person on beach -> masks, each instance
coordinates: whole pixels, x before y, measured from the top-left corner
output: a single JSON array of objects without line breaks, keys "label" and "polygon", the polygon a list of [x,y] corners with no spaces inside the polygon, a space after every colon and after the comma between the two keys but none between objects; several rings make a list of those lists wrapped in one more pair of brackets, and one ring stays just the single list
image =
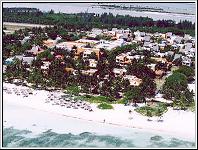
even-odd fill
[{"label": "person on beach", "polygon": [[105,123],[105,119],[104,118],[103,123]]},{"label": "person on beach", "polygon": [[[131,115],[132,114],[132,110],[129,110],[129,114]],[[133,117],[131,116],[129,116],[129,119],[133,119]]]}]

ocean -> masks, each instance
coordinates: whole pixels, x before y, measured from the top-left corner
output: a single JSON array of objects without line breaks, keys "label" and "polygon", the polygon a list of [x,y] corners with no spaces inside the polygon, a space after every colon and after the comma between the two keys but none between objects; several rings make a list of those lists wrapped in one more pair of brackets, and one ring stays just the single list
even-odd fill
[{"label": "ocean", "polygon": [[[105,13],[103,12],[111,13],[114,15],[129,15],[138,17],[142,16],[143,17],[149,17],[154,19],[155,20],[159,20],[163,19],[170,20],[168,19],[175,20],[177,23],[181,20],[188,20],[194,22],[196,21],[196,15],[195,17],[196,11],[196,5],[193,3],[120,3],[116,5],[125,5],[125,6],[129,5],[147,7],[157,8],[161,8],[169,12],[175,12],[173,13],[168,13],[148,12],[143,12],[135,11],[123,10],[109,9],[105,9],[97,7],[92,7],[98,3],[3,3],[3,7],[30,7],[37,8],[43,11],[49,11],[52,9],[56,12],[73,13],[77,13],[86,12],[100,14]],[[182,13],[189,13],[194,15],[178,14],[176,13]],[[110,3],[113,4],[115,3]]]},{"label": "ocean", "polygon": [[63,116],[55,114],[18,105],[4,102],[3,125],[3,147],[15,148],[22,147],[63,147],[67,148],[71,147],[76,148],[84,147],[111,148],[153,148],[174,147],[186,148],[195,147],[195,141],[188,139],[181,138],[160,133],[161,132],[150,132],[146,130],[115,126],[107,124],[101,123],[95,123],[91,121],[87,121]]},{"label": "ocean", "polygon": [[99,135],[94,133],[88,132],[83,132],[79,134],[76,135],[71,133],[66,133],[62,134],[54,132],[50,129],[37,135],[34,135],[31,131],[25,130],[19,130],[12,127],[9,128],[4,128],[3,131],[3,147],[17,148],[18,147],[59,147],[64,148],[62,147],[69,148],[67,147],[78,148],[85,148],[89,147],[106,148],[155,148],[172,147],[176,148],[177,147],[184,148],[195,147],[195,143],[175,138],[164,138],[163,136],[157,135],[152,135],[145,133],[133,132],[132,130],[130,138],[124,138],[116,136],[108,135]]}]

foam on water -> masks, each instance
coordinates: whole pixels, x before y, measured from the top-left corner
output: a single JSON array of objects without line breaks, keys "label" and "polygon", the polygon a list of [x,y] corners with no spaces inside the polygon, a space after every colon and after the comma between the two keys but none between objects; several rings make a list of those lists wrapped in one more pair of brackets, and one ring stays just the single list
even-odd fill
[{"label": "foam on water", "polygon": [[161,133],[145,131],[143,130],[124,127],[115,126],[107,124],[102,123],[98,123],[77,119],[72,118],[38,110],[33,109],[26,107],[10,103],[4,101],[3,126],[4,124],[3,133],[3,146],[8,147],[195,147],[195,142],[190,140],[186,140],[167,135]]},{"label": "foam on water", "polygon": [[70,133],[60,134],[57,133],[52,131],[53,130],[48,130],[39,134],[35,137],[25,136],[25,134],[27,135],[32,133],[32,132],[25,130],[19,130],[12,128],[4,128],[3,133],[3,146],[6,147],[98,147],[102,148],[107,147],[111,148],[120,147],[175,147],[195,147],[195,143],[178,139],[174,138],[163,138],[165,137],[155,135],[155,136],[151,135],[149,136],[145,134],[145,138],[143,140],[142,138],[142,134],[140,137],[136,135],[135,138],[126,138],[107,135],[98,135],[93,133],[87,132],[75,135]]}]

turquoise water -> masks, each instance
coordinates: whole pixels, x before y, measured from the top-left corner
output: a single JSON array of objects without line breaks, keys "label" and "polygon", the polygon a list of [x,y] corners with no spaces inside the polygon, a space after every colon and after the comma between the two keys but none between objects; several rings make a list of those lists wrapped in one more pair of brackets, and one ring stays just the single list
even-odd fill
[{"label": "turquoise water", "polygon": [[75,148],[82,147],[90,147],[105,148],[103,147],[112,148],[125,148],[133,148],[142,147],[147,148],[174,147],[187,148],[191,147],[195,147],[195,143],[193,142],[182,140],[176,138],[170,137],[165,137],[157,135],[153,135],[142,133],[136,132],[129,138],[128,136],[127,138],[109,135],[100,135],[93,133],[88,132],[84,132],[79,134],[73,134],[69,133],[61,134],[51,131],[53,130],[48,130],[39,134],[35,135],[31,131],[14,129],[13,127],[5,128],[4,126],[3,133],[3,147],[8,147],[12,148],[17,147],[66,147],[64,148],[71,147]]},{"label": "turquoise water", "polygon": [[24,106],[13,103],[4,99],[3,124],[3,146],[12,148],[23,147],[61,147],[65,148],[72,147],[77,148],[81,147],[114,148],[150,148],[173,147],[177,147],[186,148],[195,147],[195,140],[191,139],[176,137],[176,135],[168,135],[164,133],[151,131],[140,129],[130,128],[95,122],[72,118],[63,116],[59,114],[47,112],[40,110],[34,109]]}]

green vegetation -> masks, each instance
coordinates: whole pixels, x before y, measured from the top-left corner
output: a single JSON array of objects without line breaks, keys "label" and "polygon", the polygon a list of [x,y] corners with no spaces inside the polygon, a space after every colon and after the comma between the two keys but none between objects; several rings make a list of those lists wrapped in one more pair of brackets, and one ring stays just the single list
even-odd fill
[{"label": "green vegetation", "polygon": [[101,109],[113,109],[113,106],[109,104],[105,103],[102,103],[98,105],[98,108]]},{"label": "green vegetation", "polygon": [[129,102],[135,103],[135,104],[139,102],[145,102],[145,97],[151,97],[155,95],[155,92],[157,88],[156,84],[153,79],[146,77],[148,78],[143,78],[142,83],[138,86],[131,86],[125,89],[124,92],[124,97],[120,102],[125,104]]},{"label": "green vegetation", "polygon": [[127,104],[128,100],[124,97],[120,99],[115,103],[120,104]]},{"label": "green vegetation", "polygon": [[127,67],[127,73],[130,74],[137,76],[137,77],[142,79],[145,78],[150,78],[154,79],[155,77],[155,72],[143,64],[139,63],[134,63],[132,64]]},{"label": "green vegetation", "polygon": [[173,73],[172,75],[167,78],[166,79],[165,83],[164,83],[162,91],[165,96],[167,99],[171,99],[176,95],[182,91],[186,90],[188,85],[187,84],[187,79],[185,75],[181,73]]},{"label": "green vegetation", "polygon": [[190,107],[193,107],[194,103],[194,95],[193,91],[189,91],[188,87],[187,83],[188,84],[186,76],[183,74],[178,72],[174,72],[172,75],[167,78],[164,84],[162,89],[162,93],[163,93],[165,98],[174,100],[173,101],[173,106],[178,108],[181,109],[186,109]]},{"label": "green vegetation", "polygon": [[45,50],[45,51],[38,54],[37,59],[41,59],[45,58],[47,60],[52,60],[53,58],[53,56],[50,52],[50,50]]},{"label": "green vegetation", "polygon": [[[153,19],[146,17],[133,17],[129,15],[121,16],[123,15],[117,15],[115,16],[111,13],[108,14],[106,13],[101,14],[101,15],[93,13],[84,13],[72,14],[58,13],[54,13],[53,10],[49,12],[42,12],[38,10],[34,11],[27,10],[23,8],[3,8],[3,21],[10,22],[35,23],[33,24],[45,24],[63,26],[67,29],[71,30],[81,29],[88,30],[94,28],[94,27],[99,28],[111,28],[116,27],[120,28],[121,27],[126,28],[128,27],[133,29],[134,30],[139,30],[147,32],[159,32],[163,33],[168,32],[172,32],[176,34],[184,35],[184,33],[189,33],[187,34],[195,35],[195,23],[190,22],[185,20],[186,21],[181,21],[178,23],[173,22],[175,21],[169,20],[160,20],[154,21]],[[30,17],[31,15],[31,19],[29,19]]]},{"label": "green vegetation", "polygon": [[50,66],[49,67],[49,72],[47,76],[49,80],[50,79],[52,81],[51,84],[52,86],[57,87],[65,88],[67,84],[66,83],[68,77],[68,73],[66,73],[64,69],[65,69],[65,65],[63,63],[62,65],[62,60],[56,59],[53,61],[52,61]]},{"label": "green vegetation", "polygon": [[30,83],[34,83],[36,85],[34,86],[43,85],[44,82],[42,74],[40,70],[34,69],[30,74],[28,80]]},{"label": "green vegetation", "polygon": [[6,78],[11,79],[18,78],[22,79],[26,79],[30,74],[30,72],[25,69],[25,66],[28,64],[23,64],[22,61],[17,58],[14,58],[13,62],[11,64],[7,65],[6,72],[5,74],[4,74]]},{"label": "green vegetation", "polygon": [[163,113],[164,113],[168,110],[166,105],[164,103],[160,103],[155,105],[150,106],[146,106],[140,107],[135,109],[135,111],[143,115],[150,117],[154,116],[158,116],[159,117],[163,115]]},{"label": "green vegetation", "polygon": [[149,27],[145,26],[145,27],[138,26],[138,27],[131,28],[133,32],[134,31],[139,30],[143,32],[152,33],[161,32],[159,33],[164,33],[171,32],[177,35],[179,35],[183,36],[185,32],[185,34],[190,34],[191,36],[195,36],[195,30],[193,29],[179,29],[176,27],[177,28],[173,27],[163,27],[165,28],[158,26],[153,26]]},{"label": "green vegetation", "polygon": [[110,59],[115,58],[116,58],[116,56],[122,53],[130,52],[132,50],[137,50],[138,44],[134,43],[136,44],[132,44],[121,46],[123,47],[118,47],[114,50],[113,51],[109,51],[108,55],[111,57],[108,59],[110,62]]},{"label": "green vegetation", "polygon": [[193,102],[189,105],[188,109],[193,112],[195,112],[196,108],[195,110],[195,102]]},{"label": "green vegetation", "polygon": [[180,66],[179,69],[178,69],[173,72],[178,73],[176,72],[184,74],[186,77],[188,81],[190,81],[195,80],[193,78],[195,74],[195,72],[193,68],[188,66]]},{"label": "green vegetation", "polygon": [[[139,47],[144,43],[131,44],[118,47],[111,51],[101,49],[100,59],[98,59],[96,53],[93,52],[88,58],[96,59],[98,62],[96,69],[98,70],[92,75],[85,75],[82,70],[86,70],[90,69],[88,61],[80,57],[76,61],[74,58],[77,46],[73,45],[73,50],[69,51],[68,50],[55,47],[50,49],[43,45],[43,41],[49,38],[56,39],[58,35],[62,37],[62,41],[72,41],[86,35],[86,31],[91,29],[94,27],[110,29],[114,27],[121,28],[119,27],[126,28],[131,27],[133,32],[140,28],[144,28],[140,31],[147,29],[152,32],[155,28],[158,33],[162,30],[171,28],[181,34],[186,30],[195,31],[191,22],[181,22],[177,24],[169,21],[153,21],[151,18],[126,16],[107,14],[98,15],[85,13],[73,14],[56,13],[52,10],[44,13],[36,9],[18,9],[4,9],[4,21],[22,22],[31,23],[48,24],[55,25],[52,27],[39,28],[35,27],[31,29],[24,28],[14,32],[14,34],[3,36],[3,60],[15,55],[24,54],[27,56],[26,51],[32,48],[33,45],[39,45],[44,51],[37,55],[37,59],[32,62],[32,64],[23,64],[21,60],[16,60],[11,64],[7,66],[5,77],[12,79],[16,78],[28,81],[36,86],[40,85],[43,87],[56,87],[64,89],[70,94],[78,96],[80,92],[86,93],[86,96],[81,96],[81,98],[93,103],[105,103],[109,104],[118,103],[126,104],[128,102],[145,102],[145,97],[153,97],[156,93],[155,72],[145,65],[154,62],[159,69],[163,69],[167,67],[160,64],[151,59],[151,53],[146,51],[141,51]],[[174,100],[174,106],[178,106],[182,109],[193,106],[193,94],[187,88],[188,81],[194,77],[194,72],[193,68],[182,66],[180,68],[167,78],[162,90],[165,98]],[[120,68],[115,59],[118,54],[129,52],[133,52],[134,49],[134,54],[146,56],[142,59],[138,60],[134,59],[132,63],[126,66],[127,74],[136,76],[142,80],[139,86],[131,86],[129,81],[120,76],[116,76],[112,68]],[[44,69],[40,67],[43,65],[43,60],[47,60],[51,63],[48,68]],[[30,35],[30,39],[22,44],[21,42],[25,37]],[[56,55],[62,55],[61,59],[54,59]],[[164,51],[168,51],[171,47],[167,46]],[[99,36],[96,38],[111,38]],[[92,44],[87,44],[87,47],[92,47]],[[147,115],[153,115],[149,110]],[[102,95],[100,96],[88,96],[93,95]],[[28,53],[30,56],[35,54]],[[74,74],[71,72],[75,70]]]},{"label": "green vegetation", "polygon": [[80,88],[78,86],[72,85],[74,86],[70,86],[66,88],[66,92],[72,94],[73,95],[77,95],[75,96],[79,95],[80,92]]},{"label": "green vegetation", "polygon": [[175,108],[184,110],[189,109],[193,109],[194,106],[195,108],[194,96],[193,98],[194,94],[193,91],[189,91],[187,88],[184,92],[183,90],[182,92],[177,94],[174,99],[173,103],[173,107]]},{"label": "green vegetation", "polygon": [[95,52],[91,52],[91,55],[89,55],[88,59],[93,59],[98,60],[98,58]]},{"label": "green vegetation", "polygon": [[99,35],[98,35],[94,38],[97,40],[102,40],[100,39],[106,40],[110,40],[111,38],[111,36]]},{"label": "green vegetation", "polygon": [[154,80],[154,79],[147,77],[148,78],[143,78],[142,81],[143,82],[139,85],[141,89],[141,93],[142,97],[150,97],[154,96],[157,89],[157,86]]},{"label": "green vegetation", "polygon": [[143,98],[139,95],[141,95],[141,89],[138,87],[133,87],[125,93],[124,94],[125,100],[132,102],[131,101],[134,103],[138,102]]},{"label": "green vegetation", "polygon": [[99,96],[85,95],[86,96],[81,96],[81,98],[83,98],[85,100],[90,102],[91,103],[105,103],[103,102],[108,103],[110,102],[110,98],[105,96]]}]

